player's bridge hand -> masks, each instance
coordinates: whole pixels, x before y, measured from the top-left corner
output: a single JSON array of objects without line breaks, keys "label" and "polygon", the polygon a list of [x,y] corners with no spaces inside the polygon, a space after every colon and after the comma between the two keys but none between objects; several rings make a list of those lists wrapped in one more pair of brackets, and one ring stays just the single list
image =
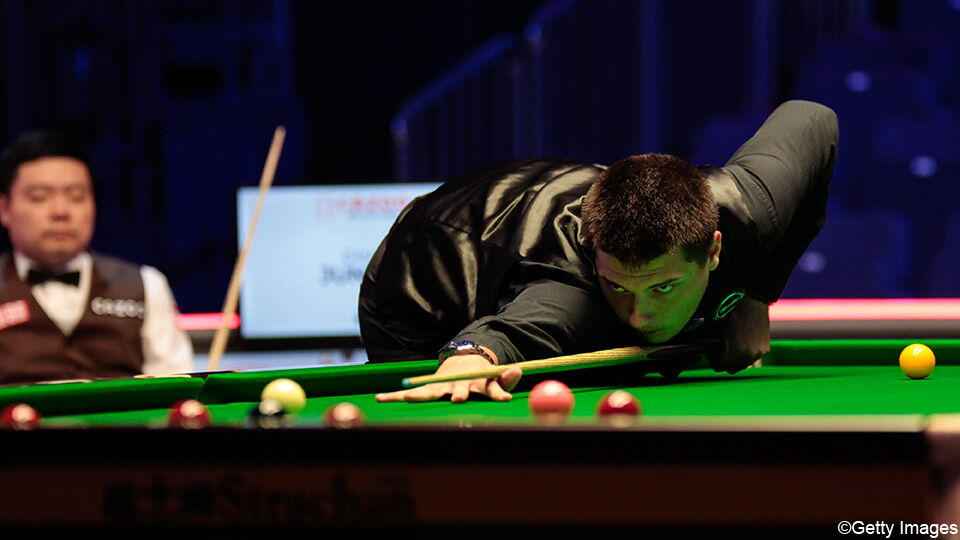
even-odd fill
[{"label": "player's bridge hand", "polygon": [[[440,400],[449,394],[451,402],[465,402],[471,394],[483,395],[494,401],[508,401],[512,399],[510,392],[518,383],[522,375],[520,368],[514,368],[506,371],[496,378],[467,380],[433,383],[411,389],[376,395],[377,402],[419,402]],[[457,372],[472,371],[491,367],[489,361],[478,355],[460,355],[450,357],[435,371],[438,376]]]}]

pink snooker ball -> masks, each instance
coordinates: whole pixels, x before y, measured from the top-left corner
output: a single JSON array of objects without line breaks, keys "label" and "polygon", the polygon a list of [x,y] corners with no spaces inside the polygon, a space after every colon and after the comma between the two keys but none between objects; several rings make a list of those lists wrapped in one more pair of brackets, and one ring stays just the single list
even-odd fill
[{"label": "pink snooker ball", "polygon": [[548,380],[537,384],[531,391],[528,398],[528,405],[532,414],[538,419],[551,421],[564,420],[571,412],[574,406],[574,395],[568,386],[561,382],[554,380]]}]

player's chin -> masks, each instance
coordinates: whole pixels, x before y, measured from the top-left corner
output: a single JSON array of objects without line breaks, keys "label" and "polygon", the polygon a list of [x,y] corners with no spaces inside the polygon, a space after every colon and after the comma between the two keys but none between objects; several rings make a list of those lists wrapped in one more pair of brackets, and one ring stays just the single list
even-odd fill
[{"label": "player's chin", "polygon": [[46,256],[55,258],[75,254],[82,250],[81,243],[72,238],[61,238],[57,239],[48,239],[40,245],[40,249]]}]

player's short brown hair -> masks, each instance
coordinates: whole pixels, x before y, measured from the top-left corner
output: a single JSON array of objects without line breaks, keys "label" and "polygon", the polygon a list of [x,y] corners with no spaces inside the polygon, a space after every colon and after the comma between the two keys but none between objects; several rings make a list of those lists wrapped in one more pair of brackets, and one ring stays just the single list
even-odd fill
[{"label": "player's short brown hair", "polygon": [[705,265],[718,223],[718,212],[712,192],[705,177],[697,168],[674,156],[659,154],[645,154],[625,158],[608,167],[590,188],[583,204],[582,216],[586,237],[593,247],[613,256],[624,265],[636,268],[676,248],[682,249],[688,259]]}]

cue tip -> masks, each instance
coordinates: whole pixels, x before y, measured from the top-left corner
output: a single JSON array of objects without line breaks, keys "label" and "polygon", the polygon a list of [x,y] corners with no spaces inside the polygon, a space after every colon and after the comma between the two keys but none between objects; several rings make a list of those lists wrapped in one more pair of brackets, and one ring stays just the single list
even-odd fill
[{"label": "cue tip", "polygon": [[409,388],[413,386],[410,382],[410,378],[406,377],[402,379],[401,384],[403,388]]}]

